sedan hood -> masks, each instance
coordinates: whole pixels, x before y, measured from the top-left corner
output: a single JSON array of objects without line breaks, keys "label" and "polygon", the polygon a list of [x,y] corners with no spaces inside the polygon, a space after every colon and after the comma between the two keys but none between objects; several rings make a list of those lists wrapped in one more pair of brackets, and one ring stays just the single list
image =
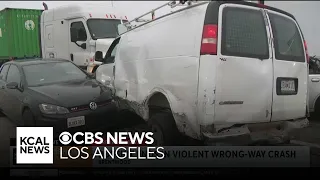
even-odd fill
[{"label": "sedan hood", "polygon": [[42,96],[46,96],[49,102],[43,102],[49,104],[51,103],[55,105],[66,107],[71,107],[88,104],[93,101],[98,102],[106,101],[112,98],[111,90],[102,85],[95,80],[91,79],[90,80],[86,79],[87,80],[80,80],[72,81],[56,84],[42,86],[32,87],[28,88],[38,94],[39,92]]}]

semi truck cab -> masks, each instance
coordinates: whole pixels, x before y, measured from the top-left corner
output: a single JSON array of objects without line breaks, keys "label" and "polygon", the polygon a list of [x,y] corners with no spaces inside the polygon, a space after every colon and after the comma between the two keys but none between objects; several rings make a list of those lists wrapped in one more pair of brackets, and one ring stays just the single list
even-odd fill
[{"label": "semi truck cab", "polygon": [[117,12],[114,8],[110,8],[90,5],[68,5],[43,11],[40,19],[41,39],[41,50],[43,58],[62,58],[70,60],[80,67],[87,70],[87,72],[93,73],[102,62],[96,61],[94,57],[96,51],[102,51],[104,56],[114,39],[118,36],[117,25],[127,21],[127,17],[121,13]]}]

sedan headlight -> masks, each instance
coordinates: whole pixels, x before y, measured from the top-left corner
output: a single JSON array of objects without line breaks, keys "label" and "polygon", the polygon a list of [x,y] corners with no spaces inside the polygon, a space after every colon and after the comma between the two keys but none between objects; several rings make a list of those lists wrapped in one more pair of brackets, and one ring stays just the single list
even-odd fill
[{"label": "sedan headlight", "polygon": [[107,76],[102,74],[102,75],[97,77],[97,80],[102,83],[102,84],[107,86],[111,84],[111,77]]},{"label": "sedan headlight", "polygon": [[39,107],[41,112],[45,114],[65,114],[69,113],[69,110],[66,108],[54,105],[46,104],[40,104]]}]

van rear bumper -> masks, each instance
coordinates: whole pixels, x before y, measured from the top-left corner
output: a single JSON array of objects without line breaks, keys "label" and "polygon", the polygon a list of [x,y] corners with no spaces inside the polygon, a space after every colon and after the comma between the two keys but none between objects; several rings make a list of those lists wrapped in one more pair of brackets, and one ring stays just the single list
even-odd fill
[{"label": "van rear bumper", "polygon": [[224,130],[216,132],[217,133],[201,132],[207,145],[217,145],[221,144],[230,145],[248,145],[260,143],[266,143],[277,144],[289,142],[294,131],[304,128],[309,126],[309,120],[306,118],[301,118],[301,119],[282,121],[270,122],[266,123],[246,124],[241,125],[233,126],[229,128],[224,128]]}]

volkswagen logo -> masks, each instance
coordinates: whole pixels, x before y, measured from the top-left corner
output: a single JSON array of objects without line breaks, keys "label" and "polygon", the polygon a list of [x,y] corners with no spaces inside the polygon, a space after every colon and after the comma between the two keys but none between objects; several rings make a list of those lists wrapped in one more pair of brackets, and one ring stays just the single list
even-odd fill
[{"label": "volkswagen logo", "polygon": [[94,110],[97,109],[97,104],[95,102],[91,102],[89,105],[90,109]]}]

